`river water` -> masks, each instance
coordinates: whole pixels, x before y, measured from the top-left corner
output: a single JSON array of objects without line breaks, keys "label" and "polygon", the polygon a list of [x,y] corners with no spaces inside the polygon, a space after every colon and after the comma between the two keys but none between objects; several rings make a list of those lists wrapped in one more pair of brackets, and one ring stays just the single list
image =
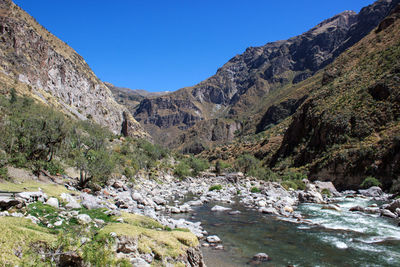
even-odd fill
[{"label": "river water", "polygon": [[[216,234],[221,238],[224,246],[224,251],[217,251],[210,248],[202,248],[207,266],[212,267],[239,266],[252,266],[251,259],[256,253],[263,252],[269,255],[271,260],[257,266],[286,266],[290,265],[303,266],[400,266],[400,229],[395,220],[357,212],[350,212],[348,208],[358,205],[366,207],[375,202],[364,198],[342,198],[336,199],[342,211],[321,209],[322,205],[314,204],[302,204],[297,209],[310,223],[298,223],[294,220],[289,220],[261,214],[256,211],[247,209],[240,204],[230,205],[214,202],[195,208],[195,215],[177,215],[192,221],[201,221],[204,228],[210,234]],[[229,215],[225,212],[214,212],[210,210],[215,204],[241,211],[240,215]]]}]

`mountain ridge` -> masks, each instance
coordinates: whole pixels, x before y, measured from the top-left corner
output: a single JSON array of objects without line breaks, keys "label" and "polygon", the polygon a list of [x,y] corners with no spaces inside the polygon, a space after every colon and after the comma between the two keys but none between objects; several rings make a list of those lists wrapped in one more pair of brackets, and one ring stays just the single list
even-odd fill
[{"label": "mountain ridge", "polygon": [[124,133],[131,136],[148,137],[148,135],[127,109],[115,102],[109,89],[100,81],[87,64],[84,59],[65,43],[49,32],[33,18],[10,0],[0,0],[0,34],[1,38],[0,71],[0,82],[3,94],[9,93],[11,88],[15,89],[18,94],[29,96],[41,102],[59,109],[68,115],[83,120],[90,119],[102,125],[107,127],[115,133]]},{"label": "mountain ridge", "polygon": [[216,140],[211,140],[201,131],[196,129],[197,124],[206,124],[208,120],[217,120],[224,124],[222,128],[231,127],[224,122],[232,120],[240,125],[234,132],[255,131],[256,125],[268,108],[263,102],[272,92],[280,90],[286,86],[297,83],[311,76],[328,64],[336,57],[377,25],[388,13],[396,1],[380,0],[362,9],[359,14],[351,11],[345,11],[322,22],[303,34],[286,40],[269,43],[260,47],[250,47],[242,54],[235,56],[217,70],[216,74],[194,86],[181,89],[165,96],[143,100],[135,110],[134,117],[147,129],[157,142],[169,145],[176,148],[182,148],[182,144],[176,138],[187,141],[188,128],[198,138],[200,143],[214,143],[232,141],[233,136],[222,135]]}]

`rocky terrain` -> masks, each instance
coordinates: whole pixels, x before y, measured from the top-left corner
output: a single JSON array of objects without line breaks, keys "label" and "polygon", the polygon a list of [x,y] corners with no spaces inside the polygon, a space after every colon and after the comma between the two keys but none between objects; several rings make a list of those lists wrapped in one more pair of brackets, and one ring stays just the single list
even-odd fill
[{"label": "rocky terrain", "polygon": [[1,94],[8,94],[13,87],[19,94],[28,96],[61,110],[65,113],[82,120],[91,119],[97,123],[106,126],[115,133],[123,132],[132,136],[144,137],[147,135],[142,128],[131,115],[126,108],[116,103],[110,91],[95,75],[81,56],[77,54],[74,50],[49,32],[10,0],[1,0],[0,5],[0,33],[1,37],[0,50],[0,76]]},{"label": "rocky terrain", "polygon": [[[340,211],[340,206],[334,203],[330,197],[366,197],[381,201],[386,204],[365,208],[355,205],[350,211],[379,215],[395,219],[400,215],[400,200],[390,200],[390,195],[384,194],[379,187],[372,187],[367,190],[338,192],[331,182],[319,182],[311,183],[305,180],[306,186],[304,190],[287,190],[277,183],[260,181],[251,177],[246,177],[241,173],[229,173],[218,176],[213,173],[205,172],[198,177],[179,180],[166,173],[160,174],[157,181],[138,174],[135,184],[124,179],[109,180],[108,185],[93,192],[87,189],[79,191],[74,188],[74,179],[64,176],[63,180],[68,182],[63,184],[61,177],[52,177],[61,185],[53,184],[53,189],[49,191],[49,185],[44,185],[45,191],[51,194],[51,197],[40,189],[38,191],[17,193],[14,197],[0,197],[0,217],[24,217],[36,225],[50,229],[72,226],[75,221],[82,227],[97,229],[98,233],[108,235],[115,239],[113,250],[117,258],[126,259],[135,266],[156,266],[181,263],[187,266],[205,266],[199,247],[199,239],[203,247],[211,247],[217,250],[224,250],[223,241],[218,236],[208,233],[202,227],[200,222],[193,222],[182,219],[174,219],[172,215],[182,213],[193,213],[197,207],[209,202],[214,202],[230,204],[237,202],[249,209],[257,210],[261,213],[285,219],[292,219],[298,223],[309,223],[296,209],[300,203],[321,203],[321,209]],[[164,235],[170,235],[179,241],[185,254],[178,257],[171,251],[159,249]],[[70,255],[56,259],[62,264],[84,261],[77,253],[72,251],[65,251],[60,255]],[[216,204],[210,211],[234,216],[241,212]],[[154,238],[155,243],[146,249],[146,239],[135,236],[137,231],[142,231],[147,236]],[[16,257],[22,259],[25,252],[21,251]],[[177,249],[176,244],[168,244],[172,250]],[[58,213],[41,213],[41,209]],[[189,229],[193,236],[189,233],[178,229]],[[254,260],[265,261],[261,258]]]},{"label": "rocky terrain", "polygon": [[[369,6],[362,9],[359,14],[351,11],[346,11],[322,22],[307,32],[284,41],[269,43],[261,47],[250,47],[244,53],[233,58],[217,71],[215,75],[200,83],[190,88],[185,88],[166,96],[143,100],[135,111],[134,116],[153,136],[155,140],[161,143],[169,142],[174,139],[177,135],[182,134],[178,140],[185,141],[189,139],[197,138],[198,142],[193,143],[194,147],[199,147],[198,143],[205,144],[226,142],[235,137],[230,134],[222,134],[214,137],[203,130],[211,125],[224,124],[223,128],[230,128],[233,123],[225,120],[230,119],[236,126],[234,130],[247,132],[255,130],[258,123],[258,130],[263,129],[262,114],[268,110],[272,105],[278,105],[289,93],[293,93],[293,89],[289,87],[302,81],[312,76],[319,70],[326,66],[345,50],[360,40],[374,28],[386,16],[398,1],[380,0]],[[300,98],[292,100],[298,105],[292,105],[285,114],[290,116],[299,105]],[[182,148],[182,142],[176,141],[171,146]],[[186,150],[190,150],[189,144],[185,143]],[[202,121],[218,120],[217,123]]]},{"label": "rocky terrain", "polygon": [[135,89],[131,89],[122,87],[118,87],[108,82],[104,82],[104,83],[111,91],[115,99],[119,104],[123,105],[128,108],[131,113],[135,113],[134,112],[137,106],[143,99],[147,98],[156,97],[168,94],[169,93],[168,91],[156,92],[150,92],[145,90]]}]

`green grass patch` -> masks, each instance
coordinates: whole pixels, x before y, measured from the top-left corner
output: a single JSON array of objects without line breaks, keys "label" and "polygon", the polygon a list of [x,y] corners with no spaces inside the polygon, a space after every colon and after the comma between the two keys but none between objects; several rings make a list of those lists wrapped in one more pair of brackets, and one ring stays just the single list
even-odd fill
[{"label": "green grass patch", "polygon": [[376,177],[368,176],[368,178],[367,176],[361,184],[360,187],[366,189],[367,189],[373,186],[381,186],[381,184],[378,179],[374,178]]},{"label": "green grass patch", "polygon": [[259,193],[262,191],[257,187],[252,187],[250,191],[252,193]]},{"label": "green grass patch", "polygon": [[37,182],[33,181],[29,181],[29,182],[18,183],[6,182],[0,182],[0,190],[5,191],[18,191],[16,192],[23,191],[39,191],[39,188],[50,197],[57,197],[57,198],[63,193],[67,193],[72,194],[76,192],[69,190],[65,187],[66,186],[56,184],[44,183]]},{"label": "green grass patch", "polygon": [[46,228],[34,224],[29,220],[24,218],[4,217],[0,217],[0,266],[13,266],[17,265],[21,262],[20,258],[16,256],[16,252],[20,251],[24,251],[28,250],[31,244],[35,242],[41,241],[46,243],[50,243],[56,240],[56,236],[51,233],[51,231]]},{"label": "green grass patch", "polygon": [[222,190],[222,185],[218,184],[216,185],[214,185],[209,188],[209,191],[215,191],[216,190],[217,191]]}]

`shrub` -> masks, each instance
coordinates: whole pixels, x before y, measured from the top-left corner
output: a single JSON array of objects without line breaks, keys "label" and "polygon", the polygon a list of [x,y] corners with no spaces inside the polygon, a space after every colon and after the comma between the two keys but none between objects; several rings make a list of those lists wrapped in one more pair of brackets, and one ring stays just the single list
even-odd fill
[{"label": "shrub", "polygon": [[252,187],[250,191],[252,193],[259,193],[262,191],[257,187]]},{"label": "shrub", "polygon": [[260,161],[256,158],[253,156],[249,154],[243,154],[236,159],[235,164],[235,168],[239,171],[243,172],[243,173],[247,174],[251,171],[258,168],[260,164]]},{"label": "shrub", "polygon": [[197,176],[201,171],[204,171],[208,169],[209,167],[209,162],[204,159],[197,158],[193,157],[191,157],[189,161],[189,164],[192,170],[192,174],[193,176]]},{"label": "shrub", "polygon": [[322,195],[331,196],[331,191],[330,193],[329,189],[325,188],[321,191]]},{"label": "shrub", "polygon": [[381,184],[378,179],[374,178],[376,177],[368,176],[368,178],[367,176],[361,184],[360,187],[366,189],[367,189],[373,186],[381,186]]},{"label": "shrub", "polygon": [[216,191],[214,190],[218,191],[222,189],[222,185],[218,184],[216,185],[214,185],[209,188],[209,191]]},{"label": "shrub", "polygon": [[64,174],[64,170],[62,166],[59,161],[53,160],[49,162],[44,162],[43,165],[43,169],[44,169],[50,172],[51,175],[62,174]]},{"label": "shrub", "polygon": [[181,162],[175,166],[174,173],[178,178],[183,179],[191,175],[190,167],[186,163],[182,161],[183,162]]},{"label": "shrub", "polygon": [[297,190],[298,189],[297,184],[293,181],[288,180],[281,182],[281,184],[286,190],[290,190],[288,189],[291,188],[295,190]]},{"label": "shrub", "polygon": [[215,164],[215,170],[218,175],[230,168],[231,168],[231,164],[225,162],[220,160],[217,160]]}]

